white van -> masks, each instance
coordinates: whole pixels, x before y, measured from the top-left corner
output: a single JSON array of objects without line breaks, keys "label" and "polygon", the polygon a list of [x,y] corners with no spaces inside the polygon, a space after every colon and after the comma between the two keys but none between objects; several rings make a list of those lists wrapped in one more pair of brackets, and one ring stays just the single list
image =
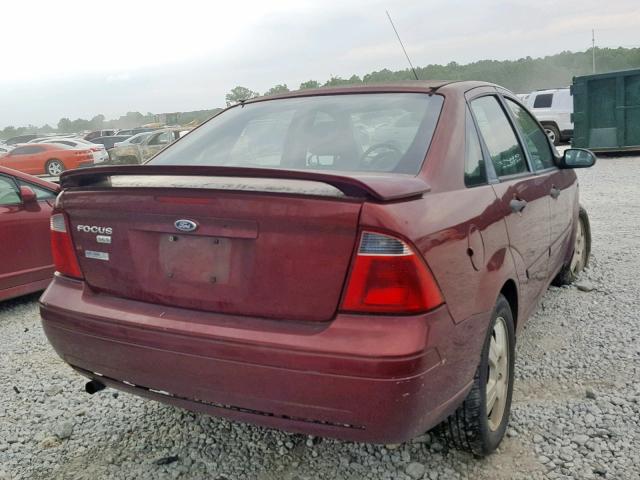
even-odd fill
[{"label": "white van", "polygon": [[558,145],[562,141],[567,141],[571,139],[573,135],[573,124],[571,120],[571,116],[573,112],[573,102],[569,88],[548,89],[536,91],[529,94],[525,101],[525,104],[541,123],[554,145]]}]

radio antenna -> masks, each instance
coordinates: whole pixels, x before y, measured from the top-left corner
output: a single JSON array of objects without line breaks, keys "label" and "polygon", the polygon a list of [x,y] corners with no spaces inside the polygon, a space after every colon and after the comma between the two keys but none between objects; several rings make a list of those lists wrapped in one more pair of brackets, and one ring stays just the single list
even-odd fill
[{"label": "radio antenna", "polygon": [[389,10],[385,10],[386,14],[398,40],[400,44],[406,58],[409,64],[414,75],[416,80],[419,80],[418,76],[414,67],[409,57],[398,32],[388,11]]}]

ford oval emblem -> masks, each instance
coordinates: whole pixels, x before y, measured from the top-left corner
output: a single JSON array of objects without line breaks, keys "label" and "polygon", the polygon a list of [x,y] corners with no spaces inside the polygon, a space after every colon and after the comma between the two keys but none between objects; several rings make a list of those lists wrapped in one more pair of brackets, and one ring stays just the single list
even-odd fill
[{"label": "ford oval emblem", "polygon": [[191,232],[195,231],[198,227],[197,223],[191,220],[185,219],[179,219],[174,222],[174,225],[177,230],[184,232]]}]

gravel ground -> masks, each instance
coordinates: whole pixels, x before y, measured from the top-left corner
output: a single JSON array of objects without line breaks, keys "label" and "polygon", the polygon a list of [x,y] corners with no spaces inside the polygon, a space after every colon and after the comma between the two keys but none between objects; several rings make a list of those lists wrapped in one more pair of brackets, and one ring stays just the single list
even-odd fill
[{"label": "gravel ground", "polygon": [[511,427],[498,453],[482,461],[446,447],[437,437],[427,434],[403,445],[377,446],[309,438],[198,415],[108,389],[92,397],[83,393],[84,380],[63,364],[48,345],[39,324],[36,295],[0,304],[0,479],[190,478],[225,479],[438,479],[474,478],[485,479],[599,478],[640,479],[640,285],[637,281],[640,261],[637,251],[640,239],[640,157],[602,158],[592,170],[579,171],[583,205],[589,210],[594,240],[591,266],[580,278],[580,288],[551,288],[518,341],[515,391]]}]

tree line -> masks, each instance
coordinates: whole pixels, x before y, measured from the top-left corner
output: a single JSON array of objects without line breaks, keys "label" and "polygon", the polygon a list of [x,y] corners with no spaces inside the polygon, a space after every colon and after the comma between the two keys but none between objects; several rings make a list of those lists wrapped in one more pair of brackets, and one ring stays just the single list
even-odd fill
[{"label": "tree line", "polygon": [[[476,80],[485,81],[501,85],[517,93],[528,93],[535,90],[570,86],[575,76],[592,74],[592,48],[582,52],[564,51],[554,55],[538,58],[527,57],[516,60],[483,60],[463,65],[453,61],[445,65],[432,64],[422,67],[416,67],[416,74],[420,80]],[[363,76],[353,75],[348,78],[333,76],[324,82],[313,80],[302,82],[297,89],[316,88],[415,80],[413,72],[409,68],[395,71],[387,69],[371,72]],[[595,48],[597,73],[636,68],[640,68],[640,48]],[[243,86],[237,86],[226,95],[226,102],[228,106],[243,100],[259,96],[259,93]],[[279,84],[266,91],[263,95],[271,95],[290,91],[286,84]]]},{"label": "tree line", "polygon": [[[515,60],[483,60],[463,65],[453,61],[445,65],[432,64],[416,68],[417,76],[423,80],[480,80],[499,84],[517,93],[526,93],[539,89],[567,86],[571,84],[573,76],[592,74],[592,49],[581,52],[564,51],[557,54],[539,58],[526,57]],[[10,125],[0,132],[0,138],[7,138],[25,133],[68,133],[107,128],[130,128],[156,121],[157,116],[149,112],[145,115],[139,112],[129,112],[117,119],[106,120],[104,115],[96,115],[91,120],[62,118],[56,126],[45,125],[41,127],[30,125],[17,128]],[[333,76],[324,82],[309,80],[301,83],[297,89],[304,89],[413,80],[414,76],[410,69],[395,70],[384,69],[368,73],[363,76],[353,75],[348,78]],[[595,48],[597,73],[634,68],[640,68],[640,48]],[[244,86],[237,86],[225,95],[227,107],[240,101],[260,96],[260,93]],[[184,124],[192,122],[200,123],[221,110],[219,109],[180,113],[180,123]],[[290,88],[285,84],[278,84],[266,91],[263,95],[273,95],[288,92]]]}]

